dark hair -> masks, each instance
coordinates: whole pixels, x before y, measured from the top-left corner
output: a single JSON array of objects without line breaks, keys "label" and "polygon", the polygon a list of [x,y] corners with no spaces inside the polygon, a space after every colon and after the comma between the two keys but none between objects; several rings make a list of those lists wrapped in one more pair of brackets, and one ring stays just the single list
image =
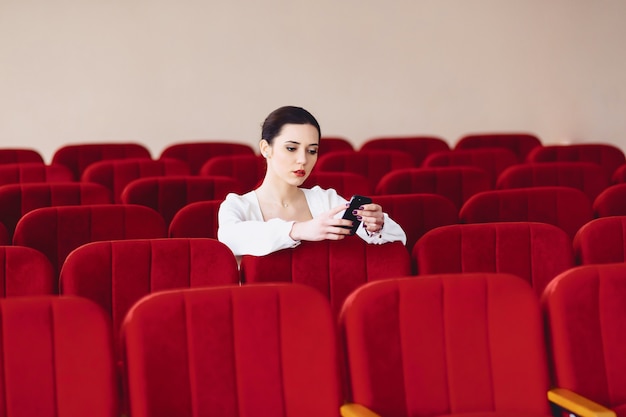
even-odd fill
[{"label": "dark hair", "polygon": [[265,140],[271,145],[275,137],[279,135],[282,128],[285,124],[309,124],[315,127],[318,132],[318,139],[321,138],[321,130],[319,124],[313,115],[303,108],[294,106],[284,106],[275,110],[269,114],[263,123],[262,128],[262,133],[261,138]]}]

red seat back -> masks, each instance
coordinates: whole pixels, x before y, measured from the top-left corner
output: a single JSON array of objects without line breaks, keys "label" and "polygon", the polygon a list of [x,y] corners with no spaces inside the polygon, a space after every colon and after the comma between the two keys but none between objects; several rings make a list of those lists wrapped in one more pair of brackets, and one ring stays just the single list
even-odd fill
[{"label": "red seat back", "polygon": [[28,296],[49,294],[53,294],[57,293],[56,280],[55,274],[49,260],[41,253],[31,248],[18,246],[0,246],[0,298],[16,296]]},{"label": "red seat back", "polygon": [[353,195],[359,195],[368,196],[372,194],[373,189],[368,178],[362,175],[350,172],[329,172],[313,171],[301,186],[305,188],[311,188],[318,184],[322,189],[327,189],[331,188],[336,190],[338,194],[348,200]]},{"label": "red seat back", "polygon": [[542,146],[540,139],[536,135],[525,133],[510,133],[503,132],[501,133],[475,133],[466,135],[460,138],[453,149],[465,149],[490,148],[499,147],[508,149],[514,152],[517,157],[519,162],[524,162],[529,152],[535,148]]},{"label": "red seat back", "polygon": [[619,216],[626,215],[626,182],[609,186],[599,193],[593,202],[593,209],[595,217]]},{"label": "red seat back", "polygon": [[183,207],[174,215],[169,226],[169,237],[176,238],[188,238],[201,237],[217,239],[218,219],[219,208],[223,200],[213,200],[209,201],[202,201],[191,203]]},{"label": "red seat back", "polygon": [[25,162],[23,163],[18,163],[0,164],[0,185],[23,183],[46,182],[68,182],[75,181],[75,178],[68,168],[59,164],[46,165],[38,162]]},{"label": "red seat back", "polygon": [[368,139],[361,145],[360,150],[365,151],[393,150],[402,151],[410,154],[413,158],[413,166],[418,168],[429,154],[436,152],[449,150],[450,148],[447,142],[439,137],[431,136],[411,136],[401,137],[389,136],[387,137],[377,137]]},{"label": "red seat back", "polygon": [[603,263],[626,262],[626,246],[624,243],[626,240],[626,216],[611,216],[594,219],[590,221],[581,227],[575,236],[573,242],[573,247],[576,258],[577,264],[598,264]]},{"label": "red seat back", "polygon": [[229,177],[238,181],[242,187],[242,192],[250,191],[259,186],[263,179],[265,174],[267,165],[264,157],[252,154],[217,156],[211,158],[203,164],[199,171],[199,175],[204,176],[222,176]]},{"label": "red seat back", "polygon": [[158,159],[171,158],[185,162],[190,168],[191,174],[195,175],[199,173],[203,164],[213,157],[227,155],[254,155],[254,149],[249,145],[241,143],[226,142],[201,141],[195,142],[175,143],[165,148]]},{"label": "red seat back", "polygon": [[594,163],[600,166],[606,173],[609,178],[618,167],[626,162],[626,157],[621,149],[612,144],[604,143],[577,143],[579,144],[559,145],[553,145],[538,147],[534,149],[528,154],[527,162],[554,162],[558,161],[569,162],[577,161]]},{"label": "red seat back", "polygon": [[44,160],[41,154],[37,151],[33,149],[19,148],[4,148],[0,150],[0,164],[15,163],[23,163],[27,162],[30,163],[34,162],[43,164]]},{"label": "red seat back", "polygon": [[331,152],[342,151],[353,151],[355,150],[351,142],[347,139],[343,137],[335,136],[323,136],[320,141],[320,149],[321,154],[326,154]]}]

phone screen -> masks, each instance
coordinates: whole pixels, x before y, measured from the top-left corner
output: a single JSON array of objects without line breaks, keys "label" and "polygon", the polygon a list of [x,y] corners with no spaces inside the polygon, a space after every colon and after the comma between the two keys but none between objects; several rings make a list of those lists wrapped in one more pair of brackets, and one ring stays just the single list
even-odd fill
[{"label": "phone screen", "polygon": [[354,235],[359,226],[361,221],[357,219],[353,212],[355,210],[359,209],[362,205],[371,203],[372,202],[371,198],[359,195],[355,195],[351,198],[349,206],[345,211],[342,217],[343,219],[352,220],[354,225],[350,226],[341,226],[350,230],[350,235]]}]

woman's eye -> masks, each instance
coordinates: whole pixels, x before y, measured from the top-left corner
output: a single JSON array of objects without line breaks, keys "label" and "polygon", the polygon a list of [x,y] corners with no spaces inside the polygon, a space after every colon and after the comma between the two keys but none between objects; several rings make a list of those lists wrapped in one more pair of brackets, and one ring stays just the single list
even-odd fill
[{"label": "woman's eye", "polygon": [[318,150],[316,149],[309,149],[308,152],[309,154],[314,155],[318,154]]},{"label": "woman's eye", "polygon": [[286,150],[290,152],[292,152],[296,150],[296,148],[294,147],[286,147]]}]

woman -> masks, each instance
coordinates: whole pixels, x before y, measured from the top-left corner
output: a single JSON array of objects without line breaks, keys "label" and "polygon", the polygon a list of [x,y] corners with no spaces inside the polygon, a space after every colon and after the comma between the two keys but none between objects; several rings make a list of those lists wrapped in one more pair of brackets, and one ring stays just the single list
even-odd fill
[{"label": "woman", "polygon": [[[265,120],[262,127],[262,138],[259,144],[261,154],[266,158],[267,168],[263,182],[258,188],[243,195],[229,194],[221,205],[218,215],[218,239],[227,245],[238,256],[249,254],[259,256],[283,249],[297,246],[301,241],[340,240],[349,235],[352,221],[340,218],[348,205],[347,200],[340,196],[332,189],[325,190],[317,186],[310,189],[300,188],[317,162],[321,132],[318,121],[307,111],[299,107],[287,106],[273,111]],[[373,203],[362,206],[353,213],[362,221],[356,233],[361,238],[370,243],[380,244],[393,241],[406,242],[406,236],[401,227],[384,213],[379,205]]]}]

